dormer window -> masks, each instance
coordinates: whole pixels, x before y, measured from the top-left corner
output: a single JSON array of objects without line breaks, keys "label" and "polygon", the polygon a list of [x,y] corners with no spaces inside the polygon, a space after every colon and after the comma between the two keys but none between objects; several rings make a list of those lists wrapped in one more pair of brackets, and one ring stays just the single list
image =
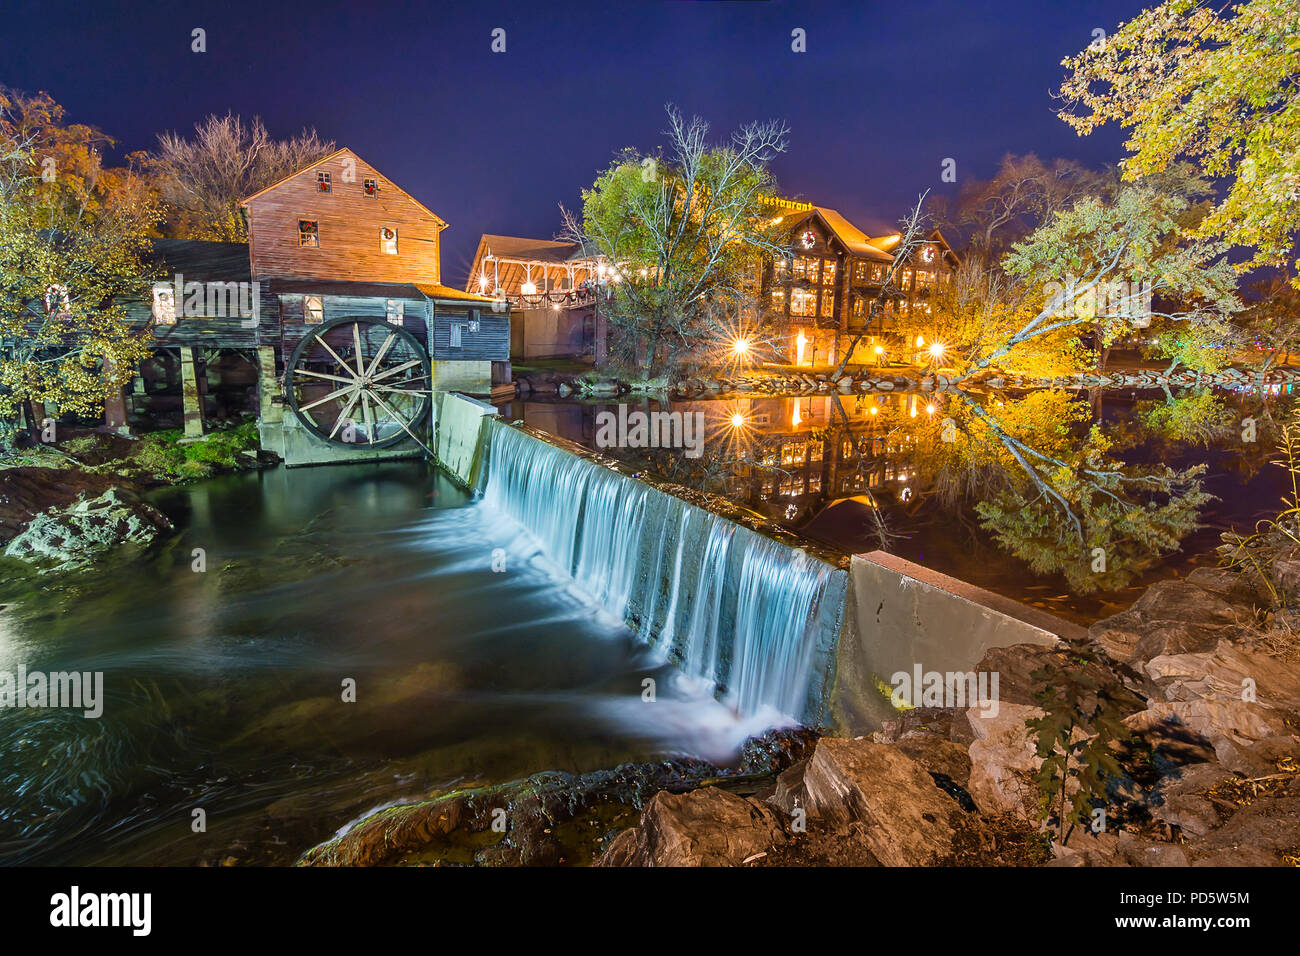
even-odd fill
[{"label": "dormer window", "polygon": [[323,170],[317,170],[317,177],[318,191],[325,193],[330,193],[332,189],[331,176],[330,172]]},{"label": "dormer window", "polygon": [[381,227],[380,231],[381,249],[382,254],[396,255],[398,251],[398,233],[396,229],[391,227]]},{"label": "dormer window", "polygon": [[375,198],[377,195],[377,181],[372,178],[367,178],[363,180],[363,195],[368,198]]},{"label": "dormer window", "polygon": [[319,243],[318,222],[314,220],[299,220],[298,225],[299,243],[300,247],[319,247]]}]

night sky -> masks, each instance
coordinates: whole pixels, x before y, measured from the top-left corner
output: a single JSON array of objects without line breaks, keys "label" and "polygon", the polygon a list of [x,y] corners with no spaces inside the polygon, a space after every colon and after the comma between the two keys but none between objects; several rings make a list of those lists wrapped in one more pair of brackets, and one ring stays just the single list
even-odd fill
[{"label": "night sky", "polygon": [[[338,3],[218,2],[148,6],[103,2],[78,5],[0,0],[0,83],[28,91],[46,90],[68,109],[70,121],[99,125],[126,150],[150,148],[161,129],[187,130],[209,112],[261,115],[274,135],[288,135],[306,126],[354,150],[445,219],[444,279],[461,285],[480,232],[551,237],[559,227],[558,203],[575,206],[579,193],[624,145],[648,148],[661,144],[665,102],[708,119],[719,135],[750,119],[783,118],[791,128],[791,149],[774,164],[783,194],[834,207],[872,234],[888,232],[921,190],[954,191],[939,180],[943,158],[956,159],[958,179],[989,176],[1005,152],[1071,157],[1098,166],[1120,159],[1122,134],[1112,127],[1080,140],[1052,111],[1063,57],[1086,47],[1096,27],[1110,31],[1142,8],[1141,0],[965,2],[615,2]],[[191,29],[207,30],[207,53],[191,53]],[[806,30],[807,53],[791,52],[791,30]],[[507,52],[491,53],[491,32],[506,29]]]}]

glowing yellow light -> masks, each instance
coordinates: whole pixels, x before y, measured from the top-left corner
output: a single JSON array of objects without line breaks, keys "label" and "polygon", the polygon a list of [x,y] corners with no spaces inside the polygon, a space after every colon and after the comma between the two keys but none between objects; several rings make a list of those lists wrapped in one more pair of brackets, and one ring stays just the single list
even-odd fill
[{"label": "glowing yellow light", "polygon": [[798,427],[802,420],[799,407],[799,402],[795,400],[791,419],[792,427]]},{"label": "glowing yellow light", "polygon": [[874,347],[874,352],[877,356],[883,354],[884,350],[882,346],[878,345]]},{"label": "glowing yellow light", "polygon": [[878,414],[878,409],[874,406],[869,409],[870,415],[874,415]]},{"label": "glowing yellow light", "polygon": [[526,281],[521,286],[521,293],[525,295],[531,295],[536,294],[537,290],[536,284],[530,281]]},{"label": "glowing yellow light", "polygon": [[737,338],[732,345],[732,352],[738,357],[744,357],[750,350],[751,346],[748,340],[744,338]]},{"label": "glowing yellow light", "polygon": [[933,414],[936,410],[935,404],[928,404],[926,407],[926,412],[929,414]]},{"label": "glowing yellow light", "polygon": [[488,280],[486,275],[480,275],[479,279],[479,283],[480,289],[485,289],[487,285]]},{"label": "glowing yellow light", "polygon": [[925,346],[925,341],[922,336],[918,335],[916,342],[916,346],[919,348]]},{"label": "glowing yellow light", "polygon": [[935,358],[939,358],[944,354],[945,348],[941,343],[936,342],[931,345],[928,350],[930,355]]},{"label": "glowing yellow light", "polygon": [[745,426],[745,416],[739,413],[734,413],[730,419],[730,423],[733,428],[739,428]]}]

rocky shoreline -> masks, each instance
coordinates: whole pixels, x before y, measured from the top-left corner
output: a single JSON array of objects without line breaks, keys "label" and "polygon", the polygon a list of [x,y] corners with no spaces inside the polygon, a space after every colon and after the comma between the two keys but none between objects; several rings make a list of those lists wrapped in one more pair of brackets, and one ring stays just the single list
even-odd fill
[{"label": "rocky shoreline", "polygon": [[[1000,673],[999,708],[921,708],[905,711],[869,737],[846,739],[787,733],[752,742],[736,771],[721,771],[690,760],[630,766],[580,777],[552,772],[498,787],[456,793],[379,812],[303,856],[301,865],[428,864],[436,865],[763,866],[815,865],[1300,866],[1300,641],[1277,615],[1261,616],[1257,586],[1239,571],[1203,568],[1180,580],[1159,581],[1130,609],[1093,625],[1088,637],[1096,659],[1079,659],[1077,649],[1020,645],[992,650],[976,668]],[[1109,782],[1089,825],[1067,828],[1040,815],[1040,751],[1026,721],[1042,716],[1043,673],[1054,667],[1079,672],[1118,707],[1131,738],[1112,748],[1121,772]]]},{"label": "rocky shoreline", "polygon": [[[731,374],[690,375],[672,383],[665,379],[630,381],[591,372],[580,374],[542,371],[516,377],[517,393],[522,400],[538,396],[612,398],[626,394],[665,394],[677,400],[705,399],[737,394],[792,395],[929,391],[942,392],[955,386],[951,376],[918,368],[853,368],[836,377],[831,372],[776,367],[750,369]],[[1142,390],[1198,388],[1204,387],[1261,389],[1300,383],[1300,367],[1278,366],[1262,372],[1232,367],[1211,374],[1185,369],[1166,371],[1146,369],[1087,373],[1043,379],[993,373],[980,377],[977,383],[984,387],[1022,389],[1049,388],[1070,390],[1089,389],[1119,389]]]}]

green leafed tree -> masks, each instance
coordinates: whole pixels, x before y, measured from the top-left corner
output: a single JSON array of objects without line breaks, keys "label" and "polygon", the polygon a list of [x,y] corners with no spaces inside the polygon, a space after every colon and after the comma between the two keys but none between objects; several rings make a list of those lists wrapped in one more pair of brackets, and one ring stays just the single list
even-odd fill
[{"label": "green leafed tree", "polygon": [[611,353],[646,373],[665,373],[712,348],[725,349],[727,343],[759,324],[758,281],[761,257],[785,254],[770,203],[776,187],[768,163],[787,146],[787,128],[777,121],[744,125],[721,144],[709,141],[710,126],[699,117],[688,119],[669,106],[668,148],[659,154],[626,150],[582,195],[581,215],[565,212],[565,236],[610,264],[609,280],[613,295],[606,312],[611,328]]},{"label": "green leafed tree", "polygon": [[[1186,238],[1205,211],[1194,198],[1204,185],[1193,177],[1179,177],[1179,188],[1172,188],[1173,177],[1163,175],[1160,180],[1124,185],[1111,200],[1091,196],[1058,213],[1021,242],[1002,260],[1002,270],[1018,284],[1005,299],[1016,307],[991,309],[982,323],[969,326],[966,341],[954,343],[960,382],[993,368],[1003,368],[1038,351],[1044,374],[1055,373],[1072,340],[1086,335],[1095,351],[1138,329],[1159,325],[1170,333],[1160,336],[1158,351],[1172,363],[1211,371],[1231,358],[1235,329],[1230,319],[1241,307],[1232,266],[1211,245]],[[1019,370],[1034,375],[1033,362]],[[1058,348],[1042,349],[1054,337]]]},{"label": "green leafed tree", "polygon": [[152,279],[147,235],[154,231],[160,218],[157,202],[147,184],[132,169],[110,170],[102,166],[98,145],[106,140],[95,129],[64,124],[62,110],[44,94],[32,97],[0,89],[0,447],[14,443],[25,411],[30,429],[41,421],[40,403],[55,403],[61,411],[94,417],[101,414],[107,394],[127,382],[152,347],[147,330],[133,329],[124,308],[125,301],[148,297]]},{"label": "green leafed tree", "polygon": [[1227,181],[1227,192],[1197,226],[1196,236],[1254,250],[1252,258],[1239,268],[1282,265],[1295,257],[1295,234],[1300,228],[1300,47],[1300,2],[1296,0],[1253,0],[1216,9],[1197,0],[1169,0],[1143,12],[1062,64],[1070,71],[1059,92],[1066,105],[1059,115],[1082,136],[1111,121],[1130,130],[1122,174],[1130,181],[1166,169],[1180,158],[1193,160],[1207,175]]}]

